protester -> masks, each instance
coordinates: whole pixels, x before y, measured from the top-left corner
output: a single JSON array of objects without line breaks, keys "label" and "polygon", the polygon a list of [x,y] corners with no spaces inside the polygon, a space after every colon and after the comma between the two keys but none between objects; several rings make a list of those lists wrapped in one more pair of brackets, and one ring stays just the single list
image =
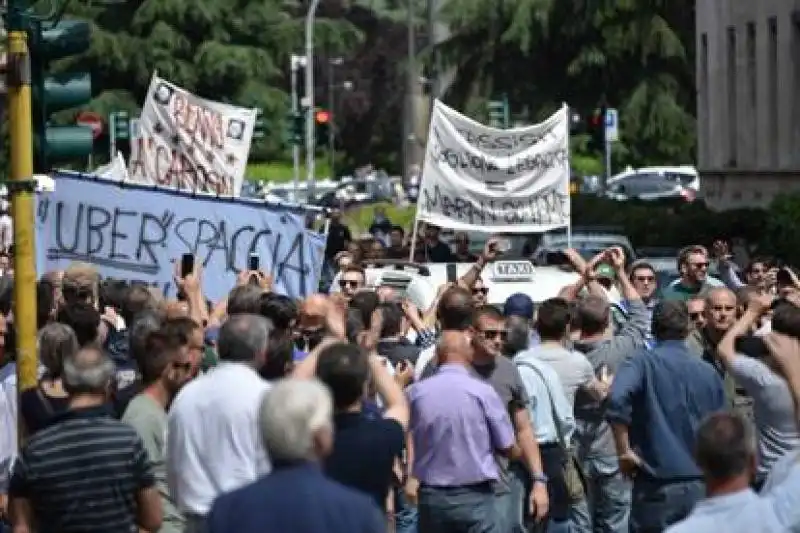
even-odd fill
[{"label": "protester", "polygon": [[178,509],[186,519],[186,533],[204,532],[205,518],[215,498],[224,492],[236,489],[253,481],[270,471],[270,463],[257,435],[257,415],[259,398],[270,388],[270,384],[260,378],[257,371],[266,360],[270,325],[266,318],[256,315],[231,315],[221,327],[219,337],[219,352],[220,364],[214,371],[199,377],[183,388],[172,404],[168,419],[167,458],[167,478],[169,488]]},{"label": "protester", "polygon": [[56,531],[66,533],[92,531],[129,531],[138,529],[150,532],[158,531],[162,522],[162,509],[146,450],[136,432],[127,425],[113,419],[105,405],[114,375],[114,363],[97,348],[85,348],[64,360],[63,379],[65,389],[70,395],[70,408],[48,427],[31,436],[16,461],[9,491],[12,521],[15,532],[42,531]]},{"label": "protester", "polygon": [[718,531],[722,528],[728,533],[780,533],[799,530],[800,526],[800,507],[797,502],[800,491],[800,464],[795,460],[784,468],[785,479],[776,487],[760,497],[750,488],[750,482],[755,471],[757,459],[755,439],[750,423],[735,414],[721,412],[710,415],[697,430],[695,457],[704,475],[707,497],[696,504],[689,516],[667,529],[667,533],[688,533]]},{"label": "protester", "polygon": [[[577,503],[571,508],[572,525],[578,533],[587,533],[598,527],[616,533],[627,532],[630,507],[630,485],[621,472],[610,427],[603,419],[603,406],[592,396],[579,391],[576,397],[575,416],[578,422],[578,448],[576,452],[581,461],[581,467],[593,505],[589,507],[587,499]],[[574,342],[574,348],[586,355],[598,378],[615,374],[619,366],[645,346],[650,329],[649,312],[625,271],[626,258],[622,248],[611,248],[599,254],[586,265],[582,278],[587,284],[592,280],[593,265],[604,260],[615,269],[623,300],[627,301],[628,317],[615,335],[611,320],[611,309],[606,297],[598,295],[597,290],[578,301],[576,309],[577,319],[580,325],[580,338]]]},{"label": "protester", "polygon": [[257,420],[260,437],[274,465],[274,471],[252,483],[217,498],[208,517],[208,533],[260,533],[266,531],[301,533],[380,533],[386,531],[386,526],[377,508],[368,496],[331,480],[323,475],[320,464],[331,451],[333,444],[333,401],[327,388],[314,379],[289,379],[278,383],[266,393],[261,401]]},{"label": "protester", "polygon": [[148,338],[146,345],[147,355],[138,361],[144,390],[129,402],[121,420],[134,428],[142,440],[153,472],[161,499],[163,511],[162,533],[179,533],[183,531],[184,523],[182,518],[170,496],[166,480],[166,461],[167,410],[179,391],[192,377],[195,366],[194,359],[185,343],[186,339],[173,327],[166,326],[159,332],[152,333]]},{"label": "protester", "polygon": [[678,299],[685,301],[702,293],[712,288],[725,286],[721,281],[708,275],[710,260],[706,247],[696,245],[684,247],[679,253],[677,260],[680,277],[662,289],[662,300]]},{"label": "protester", "polygon": [[[749,333],[755,324],[764,313],[771,311],[773,297],[768,294],[756,294],[749,303],[746,312],[726,333],[719,345],[717,352],[719,360],[735,381],[753,400],[753,408],[754,420],[758,436],[758,460],[753,485],[756,490],[760,489],[773,466],[781,457],[800,446],[800,431],[795,402],[787,378],[770,353],[759,354],[764,358],[760,359],[737,353],[737,340]],[[782,325],[779,317],[778,324],[779,333],[792,333],[780,331]],[[800,319],[800,313],[795,313],[795,323]],[[788,310],[795,310],[791,306]]]},{"label": "protester", "polygon": [[654,310],[652,330],[656,343],[655,348],[634,355],[618,367],[606,403],[606,418],[611,423],[620,471],[634,482],[630,520],[630,533],[645,533],[659,531],[686,517],[703,493],[701,475],[692,455],[696,429],[705,416],[725,408],[725,395],[722,381],[714,369],[692,355],[685,343],[689,330],[689,318],[686,304],[678,299],[659,302]]},{"label": "protester", "polygon": [[433,533],[443,531],[493,531],[497,524],[494,484],[499,479],[500,471],[494,459],[496,453],[510,457],[515,443],[513,428],[505,407],[494,389],[488,384],[470,375],[469,368],[473,360],[472,338],[468,331],[471,317],[468,294],[451,289],[442,299],[440,314],[448,329],[443,332],[437,351],[438,370],[436,374],[412,386],[408,392],[411,414],[410,430],[413,443],[413,476],[419,482],[418,503],[420,533]]},{"label": "protester", "polygon": [[79,344],[74,332],[69,326],[59,323],[47,324],[39,333],[39,359],[45,370],[44,374],[36,387],[21,392],[19,405],[22,422],[26,435],[30,436],[51,424],[54,419],[68,409],[70,400],[63,384],[63,378],[64,360],[74,355],[79,350]]}]

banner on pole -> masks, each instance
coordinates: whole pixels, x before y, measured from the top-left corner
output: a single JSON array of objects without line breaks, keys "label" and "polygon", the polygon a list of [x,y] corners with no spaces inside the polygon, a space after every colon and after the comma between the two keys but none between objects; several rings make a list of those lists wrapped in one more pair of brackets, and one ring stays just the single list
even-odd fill
[{"label": "banner on pole", "polygon": [[514,129],[498,129],[485,126],[436,101],[431,121],[417,205],[417,220],[452,229],[500,233],[543,232],[568,226],[570,220],[569,169],[569,124],[567,106],[563,107],[542,123]]},{"label": "banner on pole", "polygon": [[235,285],[237,273],[247,268],[250,253],[257,254],[263,270],[273,276],[275,292],[299,299],[318,290],[319,266],[324,260],[325,236],[305,229],[305,213],[271,207],[255,201],[199,195],[103,180],[91,176],[63,173],[56,176],[57,186],[54,193],[37,195],[37,271],[62,270],[75,260],[95,264],[103,276],[144,282],[162,289],[167,296],[175,297],[174,262],[187,253],[194,254],[202,265],[205,295],[214,301],[224,298]]},{"label": "banner on pole", "polygon": [[154,74],[137,126],[139,135],[132,135],[128,177],[132,182],[170,187],[199,192],[211,192],[223,195],[238,196],[244,176],[253,133],[257,110],[233,106],[200,98]]}]

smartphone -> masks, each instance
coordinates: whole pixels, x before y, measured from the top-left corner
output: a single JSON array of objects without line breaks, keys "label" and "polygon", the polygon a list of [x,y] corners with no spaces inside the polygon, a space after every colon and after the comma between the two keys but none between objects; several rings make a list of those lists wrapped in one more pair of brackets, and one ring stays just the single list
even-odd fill
[{"label": "smartphone", "polygon": [[250,254],[248,261],[248,270],[252,271],[256,271],[259,270],[259,256],[256,254]]},{"label": "smartphone", "polygon": [[181,260],[181,276],[185,277],[194,271],[194,263],[195,259],[193,254],[183,254]]},{"label": "smartphone", "polygon": [[787,267],[783,267],[778,270],[776,277],[776,283],[782,286],[791,285],[792,281],[792,276]]}]

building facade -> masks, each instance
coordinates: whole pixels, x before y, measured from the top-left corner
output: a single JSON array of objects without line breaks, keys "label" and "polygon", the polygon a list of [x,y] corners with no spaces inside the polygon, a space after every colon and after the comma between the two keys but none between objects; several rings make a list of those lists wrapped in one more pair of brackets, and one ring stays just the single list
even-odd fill
[{"label": "building facade", "polygon": [[800,0],[696,0],[696,52],[698,165],[702,178],[702,194],[709,206],[716,209],[767,206],[776,194],[800,189]]}]

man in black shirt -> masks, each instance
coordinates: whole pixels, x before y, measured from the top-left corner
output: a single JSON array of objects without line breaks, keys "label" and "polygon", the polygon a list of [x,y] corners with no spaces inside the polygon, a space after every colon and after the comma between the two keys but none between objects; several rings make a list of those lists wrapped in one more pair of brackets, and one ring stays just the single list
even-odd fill
[{"label": "man in black shirt", "polygon": [[348,227],[341,222],[341,211],[338,209],[333,209],[330,214],[330,222],[325,253],[326,259],[330,262],[336,254],[346,250],[352,239],[351,233]]},{"label": "man in black shirt", "polygon": [[436,263],[445,263],[454,261],[454,257],[449,246],[440,240],[440,229],[432,225],[426,225],[425,230],[424,252],[427,262]]}]

